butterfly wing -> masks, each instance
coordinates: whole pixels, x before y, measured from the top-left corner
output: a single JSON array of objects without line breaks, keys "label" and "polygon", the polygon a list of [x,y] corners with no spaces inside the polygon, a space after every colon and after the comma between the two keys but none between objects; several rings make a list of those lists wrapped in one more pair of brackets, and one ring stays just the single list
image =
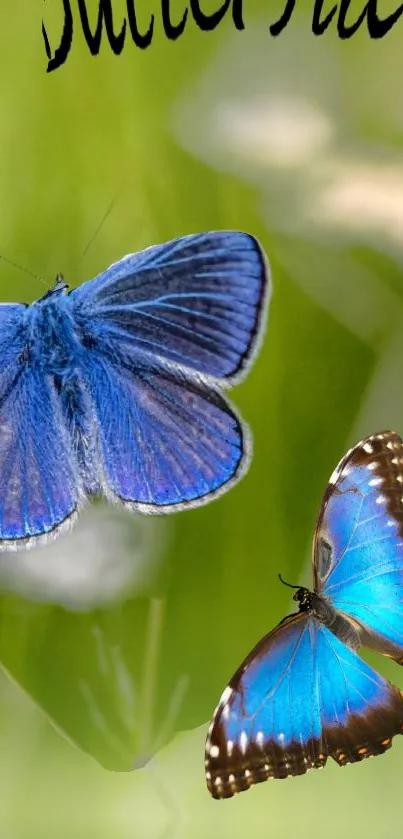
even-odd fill
[{"label": "butterfly wing", "polygon": [[201,375],[231,382],[239,377],[254,353],[264,319],[269,290],[269,269],[264,255],[257,241],[248,234],[224,231],[190,235],[126,256],[93,280],[73,290],[70,297],[78,320],[92,343],[101,342],[128,354],[132,362],[155,365],[157,358],[162,366],[184,367]]},{"label": "butterfly wing", "polygon": [[207,501],[215,493],[239,478],[248,461],[245,432],[239,419],[217,390],[200,381],[177,374],[138,367],[134,370],[122,363],[118,366],[105,357],[94,352],[86,370],[86,381],[92,399],[94,414],[97,420],[99,454],[103,475],[103,489],[107,497],[146,513],[167,512]]},{"label": "butterfly wing", "polygon": [[246,234],[224,232],[187,236],[124,258],[94,280],[74,290],[70,296],[74,317],[91,350],[87,355],[85,376],[99,430],[100,459],[103,469],[105,494],[145,512],[165,512],[202,503],[237,480],[247,468],[249,450],[246,430],[238,416],[221,394],[220,387],[238,377],[256,347],[268,295],[267,265],[256,239]]},{"label": "butterfly wing", "polygon": [[24,358],[26,347],[22,336],[21,323],[25,306],[13,305],[0,306],[0,354],[2,361],[0,376],[0,470],[2,490],[0,500],[0,550],[10,550],[32,546],[47,539],[69,525],[74,517],[80,500],[79,483],[71,449],[65,436],[63,422],[59,412],[58,401],[51,381],[45,378],[38,369],[27,365]]},{"label": "butterfly wing", "polygon": [[324,766],[329,755],[341,765],[381,753],[390,747],[392,737],[403,730],[403,695],[372,669],[325,627],[307,614],[303,613],[287,619],[257,645],[238,670],[225,690],[214,714],[207,737],[205,760],[207,786],[213,798],[225,798],[270,778],[284,778],[306,773],[307,769]]},{"label": "butterfly wing", "polygon": [[403,442],[394,432],[383,432],[367,438],[355,446],[342,460],[332,475],[322,503],[314,540],[314,570],[316,591],[331,600],[332,605],[356,623],[363,643],[403,663]]}]

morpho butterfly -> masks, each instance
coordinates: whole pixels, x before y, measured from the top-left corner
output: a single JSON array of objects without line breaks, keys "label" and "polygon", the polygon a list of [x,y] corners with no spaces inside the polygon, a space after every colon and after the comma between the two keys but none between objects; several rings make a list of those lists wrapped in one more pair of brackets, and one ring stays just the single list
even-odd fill
[{"label": "morpho butterfly", "polygon": [[382,677],[357,655],[361,643],[403,664],[403,442],[397,434],[388,431],[371,436],[359,443],[345,455],[332,475],[325,493],[316,527],[313,550],[314,592],[293,585],[300,612],[287,617],[257,644],[230,681],[215,711],[207,736],[205,761],[207,786],[213,798],[226,798],[269,778],[283,778],[303,774],[311,768],[324,766],[330,755],[340,766],[382,753],[391,746],[393,735],[403,732],[403,693]]},{"label": "morpho butterfly", "polygon": [[67,293],[67,286],[59,275],[54,288],[32,304],[0,304],[0,550],[28,548],[55,536],[72,524],[86,497],[99,494],[143,513],[169,512],[197,506],[229,488],[246,470],[250,453],[248,430],[221,391],[241,379],[253,359],[263,329],[269,292],[269,269],[262,249],[254,237],[244,233],[223,231],[191,235],[126,256],[92,280]]}]

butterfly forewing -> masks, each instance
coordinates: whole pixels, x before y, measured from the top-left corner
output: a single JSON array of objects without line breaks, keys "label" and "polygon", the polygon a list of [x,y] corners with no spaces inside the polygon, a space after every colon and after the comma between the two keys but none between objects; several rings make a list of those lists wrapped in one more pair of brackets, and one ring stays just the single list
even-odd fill
[{"label": "butterfly forewing", "polygon": [[259,340],[269,296],[269,269],[264,255],[257,241],[247,234],[229,230],[185,236],[125,257],[113,265],[103,274],[74,290],[71,296],[77,320],[85,320],[86,327],[95,342],[100,338],[113,349],[129,354],[133,362],[148,363],[163,370],[169,365],[179,365],[194,373],[230,382],[246,368]]},{"label": "butterfly forewing", "polygon": [[332,476],[325,494],[316,529],[314,543],[314,564],[315,590],[329,599],[334,607],[354,620],[359,625],[362,642],[398,660],[403,658],[403,442],[396,433],[388,431],[368,437],[352,449],[339,464]]}]

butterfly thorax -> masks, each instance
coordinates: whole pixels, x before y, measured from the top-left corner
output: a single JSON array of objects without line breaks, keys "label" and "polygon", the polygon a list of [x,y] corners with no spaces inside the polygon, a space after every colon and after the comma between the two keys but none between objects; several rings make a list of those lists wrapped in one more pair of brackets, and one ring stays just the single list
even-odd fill
[{"label": "butterfly thorax", "polygon": [[79,341],[77,336],[74,322],[71,317],[69,307],[64,305],[65,295],[63,287],[57,287],[27,308],[25,316],[26,342],[24,357],[28,363],[40,368],[50,375],[68,377],[70,372],[74,373],[74,367],[77,362],[77,353]]},{"label": "butterfly thorax", "polygon": [[298,588],[293,597],[299,604],[299,612],[310,612],[314,618],[324,625],[337,637],[352,649],[357,650],[361,644],[360,637],[358,631],[350,621],[333,607],[328,599],[303,587]]}]

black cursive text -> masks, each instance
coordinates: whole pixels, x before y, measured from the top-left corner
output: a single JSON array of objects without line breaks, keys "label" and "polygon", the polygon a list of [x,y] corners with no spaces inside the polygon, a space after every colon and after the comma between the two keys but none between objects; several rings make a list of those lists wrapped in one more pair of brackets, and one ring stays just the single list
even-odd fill
[{"label": "black cursive text", "polygon": [[[118,22],[113,16],[113,0],[99,0],[97,20],[95,27],[91,27],[88,15],[86,0],[76,0],[82,30],[91,55],[98,55],[104,30],[111,49],[116,56],[122,52],[127,37],[131,39],[135,46],[143,50],[151,45],[156,24],[156,16],[154,12],[149,15],[148,23],[140,29],[137,18],[136,7],[142,0],[126,0],[126,16]],[[312,33],[317,36],[321,36],[335,19],[338,36],[344,40],[352,37],[365,21],[371,39],[380,39],[388,33],[403,14],[403,3],[393,12],[385,17],[378,16],[378,0],[368,0],[359,15],[354,18],[350,10],[351,0],[341,0],[333,5],[326,0],[314,0],[312,19]],[[201,31],[212,31],[219,25],[225,16],[231,12],[234,26],[238,30],[243,30],[245,26],[243,19],[243,0],[224,0],[213,13],[207,14],[201,8],[201,0],[184,0],[184,8],[180,19],[173,20],[170,0],[160,0],[160,23],[167,38],[173,42],[183,34],[190,14]],[[63,19],[63,26],[58,45],[51,46],[44,23],[42,21],[42,32],[48,61],[47,72],[51,72],[65,63],[72,45],[74,25],[71,0],[57,0],[62,3]],[[290,21],[297,0],[286,0],[285,8],[280,18],[270,26],[269,31],[274,38],[280,35]]]},{"label": "black cursive text", "polygon": [[[77,0],[78,10],[83,33],[91,55],[98,55],[100,48],[104,28],[113,53],[118,55],[122,52],[127,34],[138,48],[145,49],[151,45],[155,24],[155,14],[151,12],[147,26],[140,30],[137,20],[136,9],[136,0],[126,0],[127,16],[118,25],[113,16],[113,0],[99,0],[98,16],[95,28],[91,29],[85,0]],[[191,0],[185,8],[179,21],[172,21],[170,0],[160,0],[161,21],[166,37],[170,40],[175,40],[183,34],[190,11],[198,27],[203,31],[210,31],[216,28],[231,8],[233,22],[237,30],[244,29],[242,0],[224,0],[214,12],[207,14],[201,9],[200,0]],[[44,23],[42,23],[42,30],[48,62],[47,72],[51,72],[61,66],[66,61],[72,45],[74,24],[70,0],[60,0],[63,5],[64,22],[59,44],[52,49]]]}]

